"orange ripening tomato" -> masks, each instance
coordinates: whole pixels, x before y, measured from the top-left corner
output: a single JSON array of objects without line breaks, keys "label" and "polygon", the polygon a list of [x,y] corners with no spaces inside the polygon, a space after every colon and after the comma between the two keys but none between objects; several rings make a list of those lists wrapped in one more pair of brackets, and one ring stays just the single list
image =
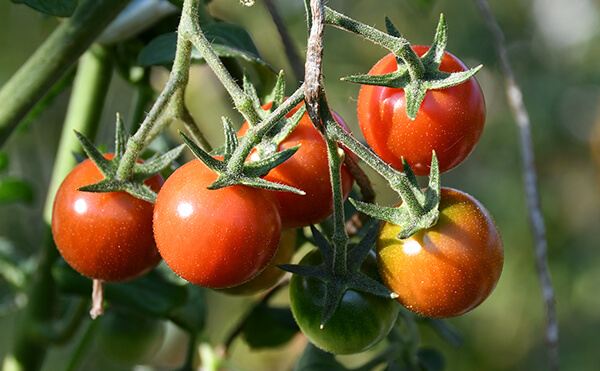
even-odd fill
[{"label": "orange ripening tomato", "polygon": [[442,188],[439,209],[440,213],[438,222],[433,227],[423,230],[404,240],[397,239],[401,228],[386,221],[382,224],[377,241],[377,257],[379,269],[384,284],[399,296],[397,300],[408,309],[422,316],[434,318],[455,317],[466,313],[481,304],[490,294],[498,282],[503,266],[503,246],[499,232],[489,212],[475,199],[469,195],[460,191],[448,188]]}]

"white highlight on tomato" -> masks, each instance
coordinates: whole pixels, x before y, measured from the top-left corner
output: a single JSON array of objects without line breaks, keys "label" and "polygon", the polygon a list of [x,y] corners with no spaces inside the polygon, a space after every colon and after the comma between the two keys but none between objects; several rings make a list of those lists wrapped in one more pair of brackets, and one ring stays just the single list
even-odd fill
[{"label": "white highlight on tomato", "polygon": [[74,210],[79,214],[83,214],[87,211],[88,207],[88,206],[85,200],[83,199],[79,199],[75,201],[74,206]]},{"label": "white highlight on tomato", "polygon": [[192,205],[186,202],[179,204],[177,208],[178,214],[182,217],[188,217],[192,214],[194,210]]},{"label": "white highlight on tomato", "polygon": [[416,254],[421,251],[422,247],[420,243],[413,239],[409,239],[403,242],[403,249],[404,253],[408,255],[412,255]]}]

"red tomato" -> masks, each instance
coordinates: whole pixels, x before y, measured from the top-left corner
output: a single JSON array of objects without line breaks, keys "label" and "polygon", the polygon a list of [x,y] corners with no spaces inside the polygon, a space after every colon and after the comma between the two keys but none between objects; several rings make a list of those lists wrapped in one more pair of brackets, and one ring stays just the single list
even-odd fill
[{"label": "red tomato", "polygon": [[225,288],[239,285],[254,277],[264,269],[276,252],[281,232],[281,223],[274,194],[267,190],[239,185],[212,190],[206,188],[217,179],[217,175],[199,160],[193,160],[176,170],[167,180],[159,193],[155,206],[153,226],[156,242],[162,258],[171,269],[184,279],[194,284],[211,288]]},{"label": "red tomato", "polygon": [[399,296],[398,301],[410,310],[425,317],[440,318],[459,316],[475,308],[488,297],[498,282],[503,264],[503,247],[500,235],[490,214],[478,201],[469,195],[454,189],[442,188],[439,208],[440,214],[437,224],[430,228],[419,232],[411,237],[403,240],[397,238],[401,227],[386,222],[382,224],[377,242],[377,251],[378,265],[384,284]]},{"label": "red tomato", "polygon": [[[92,184],[105,178],[91,160],[87,159],[75,167],[63,181],[57,192],[53,207],[52,220],[52,231],[57,248],[64,259],[73,269],[90,278],[110,282],[121,282],[139,277],[151,270],[159,263],[160,257],[153,239],[152,228],[153,204],[136,198],[124,192],[95,193],[78,191],[79,187]],[[153,190],[157,193],[163,182],[162,176],[154,176],[145,182]],[[113,154],[104,156],[111,159]]]},{"label": "red tomato", "polygon": [[297,237],[297,229],[284,228],[283,230],[277,251],[273,258],[262,272],[250,280],[240,285],[222,290],[222,292],[232,295],[253,295],[264,291],[276,285],[286,272],[279,268],[278,265],[289,264],[295,252]]},{"label": "red tomato", "polygon": [[[264,178],[269,181],[287,184],[304,191],[306,195],[300,195],[287,192],[275,192],[280,205],[279,209],[283,227],[298,228],[321,222],[333,213],[333,198],[330,179],[326,144],[321,134],[312,124],[307,114],[304,114],[297,126],[279,146],[278,150],[283,150],[300,144],[299,150],[285,162],[270,171]],[[347,198],[353,185],[354,179],[346,168],[342,165],[341,172],[342,186],[344,198]],[[244,124],[238,133],[240,137],[244,135],[248,129],[248,123]],[[349,130],[344,122],[338,115],[334,114],[335,119],[347,130]],[[297,110],[299,105],[286,116],[291,117]],[[272,105],[269,103],[263,107],[267,109]]]},{"label": "red tomato", "polygon": [[[372,150],[395,169],[402,170],[402,158],[404,157],[417,175],[429,175],[433,149],[439,160],[440,172],[448,171],[462,162],[471,152],[479,140],[483,130],[486,112],[483,92],[474,77],[463,83],[446,89],[428,90],[414,121],[407,117],[405,94],[403,89],[369,85],[362,85],[358,99],[358,117],[361,129]],[[393,54],[389,54],[376,63],[368,74],[375,75],[390,73],[397,70],[396,60]],[[446,52],[439,69],[445,72],[458,72],[467,70],[466,66],[452,54]],[[420,57],[430,48],[426,46],[413,46],[414,50]]]}]

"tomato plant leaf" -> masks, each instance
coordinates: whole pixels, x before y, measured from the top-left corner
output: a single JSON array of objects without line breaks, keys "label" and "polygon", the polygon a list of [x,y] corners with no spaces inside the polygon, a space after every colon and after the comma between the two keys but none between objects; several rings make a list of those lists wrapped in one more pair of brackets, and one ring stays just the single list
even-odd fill
[{"label": "tomato plant leaf", "polygon": [[299,329],[289,308],[270,307],[262,302],[255,306],[246,318],[242,326],[242,335],[247,344],[252,348],[256,349],[274,347],[282,345],[292,339]]},{"label": "tomato plant leaf", "polygon": [[8,168],[9,161],[9,157],[7,152],[2,151],[1,153],[0,151],[0,173]]},{"label": "tomato plant leaf", "polygon": [[34,200],[34,191],[32,186],[26,181],[16,177],[12,176],[8,176],[6,177],[0,178],[0,204],[4,204],[17,202],[30,203]]},{"label": "tomato plant leaf", "polygon": [[12,2],[24,4],[38,11],[47,15],[62,17],[67,17],[71,16],[74,12],[78,4],[77,0],[12,0]]},{"label": "tomato plant leaf", "polygon": [[437,319],[422,317],[422,321],[423,320],[430,326],[445,340],[451,345],[457,349],[463,342],[463,338],[462,334],[447,321],[439,319]]},{"label": "tomato plant leaf", "polygon": [[[219,57],[237,57],[252,63],[267,66],[273,70],[260,56],[258,51],[248,32],[241,26],[222,22],[203,25],[203,30],[207,38],[211,43],[214,50]],[[168,33],[159,36],[152,40],[143,48],[138,57],[138,63],[145,67],[158,65],[169,66],[173,63],[176,51],[177,33]],[[200,52],[194,48],[191,56],[192,60],[199,62],[204,61]]]},{"label": "tomato plant leaf", "polygon": [[[171,311],[185,303],[189,295],[185,287],[170,282],[160,273],[156,269],[138,279],[121,283],[105,283],[104,289],[105,299],[109,304],[121,305],[151,316],[166,317]],[[92,284],[91,280],[74,271],[65,261],[59,260],[52,269],[52,274],[59,288],[63,293],[82,296],[91,296]]]},{"label": "tomato plant leaf", "polygon": [[445,365],[445,359],[442,353],[436,349],[430,348],[420,348],[417,352],[417,356],[420,364],[424,370],[431,371],[442,371],[446,368]]},{"label": "tomato plant leaf", "polygon": [[169,315],[169,319],[181,327],[193,333],[199,333],[204,329],[206,321],[206,309],[205,288],[190,284],[186,284],[185,288],[187,292],[187,299],[184,304],[175,308]]},{"label": "tomato plant leaf", "polygon": [[308,343],[294,370],[297,371],[346,371],[348,369],[338,362],[333,354],[324,351],[316,347],[315,345]]}]

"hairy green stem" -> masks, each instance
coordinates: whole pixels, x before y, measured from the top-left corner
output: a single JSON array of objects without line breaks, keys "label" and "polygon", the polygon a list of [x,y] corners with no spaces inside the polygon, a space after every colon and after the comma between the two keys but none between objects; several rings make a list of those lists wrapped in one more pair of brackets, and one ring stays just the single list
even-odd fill
[{"label": "hairy green stem", "polygon": [[84,153],[73,132],[75,130],[87,137],[92,138],[97,130],[112,74],[112,64],[107,49],[99,45],[93,45],[80,59],[62,132],[54,164],[53,175],[49,184],[44,212],[44,220],[50,225],[53,201],[55,194],[64,178],[77,163],[73,153]]},{"label": "hairy green stem", "polygon": [[89,47],[95,39],[117,14],[128,4],[130,0],[84,0],[77,8],[73,16],[62,22],[48,38],[0,90],[0,146],[4,145],[20,121],[27,113],[63,75]]},{"label": "hairy green stem", "polygon": [[260,118],[258,114],[254,109],[251,98],[241,89],[217,55],[213,49],[210,42],[204,35],[197,19],[198,9],[199,5],[197,0],[186,0],[184,4],[184,14],[188,13],[189,22],[185,22],[188,28],[183,29],[182,35],[190,40],[200,52],[206,62],[217,76],[231,97],[237,110],[242,114],[248,123],[252,126],[260,122]]},{"label": "hairy green stem", "polygon": [[262,137],[280,120],[294,107],[304,100],[304,83],[287,99],[278,107],[264,120],[255,126],[251,127],[246,133],[240,142],[238,147],[234,152],[231,158],[230,163],[232,167],[238,166],[242,166],[252,149],[260,142]]},{"label": "hairy green stem", "polygon": [[[341,177],[341,167],[343,162],[339,152],[340,149],[336,141],[325,135],[325,141],[326,141],[333,200],[333,233],[331,239],[334,250],[333,270],[334,274],[341,276],[345,275],[347,271],[347,246],[349,238],[346,229],[343,204],[344,200]],[[323,98],[321,105],[321,117],[326,126],[334,125],[338,125],[329,111],[328,105]]]},{"label": "hairy green stem", "polygon": [[338,28],[361,36],[389,50],[404,61],[412,79],[416,80],[420,78],[424,75],[425,69],[419,57],[412,49],[409,42],[405,38],[393,36],[367,25],[361,23],[333,10],[329,7],[325,7],[325,22],[328,24]]},{"label": "hairy green stem", "polygon": [[344,145],[354,153],[368,165],[376,171],[386,179],[392,189],[398,192],[403,201],[408,207],[409,213],[413,216],[417,217],[422,215],[424,210],[412,190],[405,174],[392,168],[379,157],[357,140],[353,136],[338,125],[327,125],[327,134]]},{"label": "hairy green stem", "polygon": [[[166,85],[159,96],[138,130],[128,141],[127,148],[117,171],[117,178],[123,180],[131,179],[133,174],[133,169],[137,159],[151,138],[150,135],[153,131],[154,125],[166,109],[173,96],[179,89],[184,89],[188,82],[192,47],[191,42],[180,35],[177,41],[177,48],[172,70]],[[182,16],[182,20],[179,27],[180,31],[186,28],[185,24],[187,20],[185,7]]]}]

